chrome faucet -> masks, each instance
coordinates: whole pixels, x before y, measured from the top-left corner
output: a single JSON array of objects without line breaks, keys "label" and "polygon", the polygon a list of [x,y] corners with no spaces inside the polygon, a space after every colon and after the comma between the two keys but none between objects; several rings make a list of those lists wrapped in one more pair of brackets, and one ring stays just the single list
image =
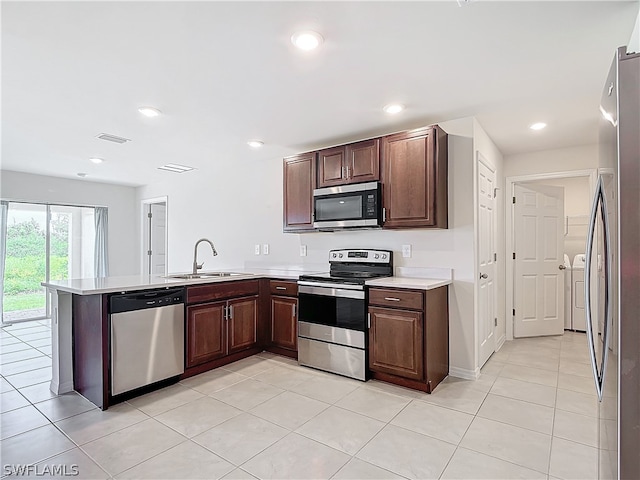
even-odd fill
[{"label": "chrome faucet", "polygon": [[198,273],[196,272],[203,267],[204,263],[204,262],[200,264],[197,263],[197,253],[198,245],[202,242],[207,242],[211,247],[214,256],[217,256],[217,252],[212,242],[206,238],[202,238],[197,241],[194,248],[194,253],[193,270],[192,272],[194,275]]}]

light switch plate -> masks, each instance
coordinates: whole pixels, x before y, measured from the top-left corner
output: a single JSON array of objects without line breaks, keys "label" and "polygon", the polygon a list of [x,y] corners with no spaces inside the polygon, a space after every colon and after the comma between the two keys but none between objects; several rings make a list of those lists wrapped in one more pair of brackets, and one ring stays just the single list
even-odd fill
[{"label": "light switch plate", "polygon": [[260,255],[261,251],[261,249],[260,244],[255,244],[254,247],[254,254],[256,255]]},{"label": "light switch plate", "polygon": [[305,245],[300,245],[300,256],[307,256],[307,246]]},{"label": "light switch plate", "polygon": [[263,244],[262,247],[262,251],[263,255],[268,255],[269,253],[269,244]]},{"label": "light switch plate", "polygon": [[402,256],[405,258],[410,258],[412,254],[412,248],[410,244],[408,245],[402,245]]}]

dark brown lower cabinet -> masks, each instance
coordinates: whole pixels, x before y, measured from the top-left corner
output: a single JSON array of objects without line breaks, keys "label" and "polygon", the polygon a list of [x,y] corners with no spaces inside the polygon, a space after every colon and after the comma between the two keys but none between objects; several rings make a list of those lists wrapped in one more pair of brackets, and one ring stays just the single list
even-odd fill
[{"label": "dark brown lower cabinet", "polygon": [[187,307],[187,367],[191,367],[209,361],[224,357],[227,353],[226,330],[226,322],[224,318],[224,311],[227,302],[216,302]]},{"label": "dark brown lower cabinet", "polygon": [[369,368],[374,378],[430,393],[448,374],[449,367],[448,332],[448,286],[428,290],[415,290],[388,288],[370,288],[369,293]]},{"label": "dark brown lower cabinet", "polygon": [[371,307],[369,311],[370,317],[370,328],[369,332],[370,340],[370,369],[375,371],[382,372],[418,380],[423,379],[423,320],[421,312],[408,311],[375,307]]},{"label": "dark brown lower cabinet", "polygon": [[297,282],[293,281],[277,280],[269,280],[269,302],[270,310],[268,318],[268,332],[265,339],[266,344],[265,348],[274,353],[288,356],[297,359],[297,297],[298,291]]},{"label": "dark brown lower cabinet", "polygon": [[297,298],[273,296],[271,298],[271,345],[277,347],[297,351]]},{"label": "dark brown lower cabinet", "polygon": [[186,368],[183,378],[195,375],[259,352],[258,329],[258,315],[259,279],[227,282],[218,282],[188,286],[186,290]]},{"label": "dark brown lower cabinet", "polygon": [[219,359],[231,354],[252,348],[257,346],[257,311],[258,295],[249,297],[187,306],[187,338],[186,367],[188,368]]}]

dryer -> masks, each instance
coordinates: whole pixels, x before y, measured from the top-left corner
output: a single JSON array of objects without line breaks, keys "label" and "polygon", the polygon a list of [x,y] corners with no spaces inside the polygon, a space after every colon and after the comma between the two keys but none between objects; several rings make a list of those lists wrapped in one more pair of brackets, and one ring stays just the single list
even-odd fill
[{"label": "dryer", "polygon": [[585,254],[579,254],[574,257],[572,268],[572,325],[571,330],[586,331],[585,303],[584,284],[584,276]]}]

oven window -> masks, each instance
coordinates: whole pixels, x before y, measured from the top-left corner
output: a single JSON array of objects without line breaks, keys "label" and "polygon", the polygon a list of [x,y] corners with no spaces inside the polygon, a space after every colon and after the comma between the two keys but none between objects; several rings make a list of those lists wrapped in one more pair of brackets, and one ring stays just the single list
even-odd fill
[{"label": "oven window", "polygon": [[354,330],[366,331],[366,301],[363,299],[355,299],[299,293],[299,310],[298,319],[301,321]]},{"label": "oven window", "polygon": [[345,220],[352,219],[358,219],[362,218],[363,206],[363,198],[361,194],[354,195],[323,197],[319,197],[315,199],[315,221]]}]

